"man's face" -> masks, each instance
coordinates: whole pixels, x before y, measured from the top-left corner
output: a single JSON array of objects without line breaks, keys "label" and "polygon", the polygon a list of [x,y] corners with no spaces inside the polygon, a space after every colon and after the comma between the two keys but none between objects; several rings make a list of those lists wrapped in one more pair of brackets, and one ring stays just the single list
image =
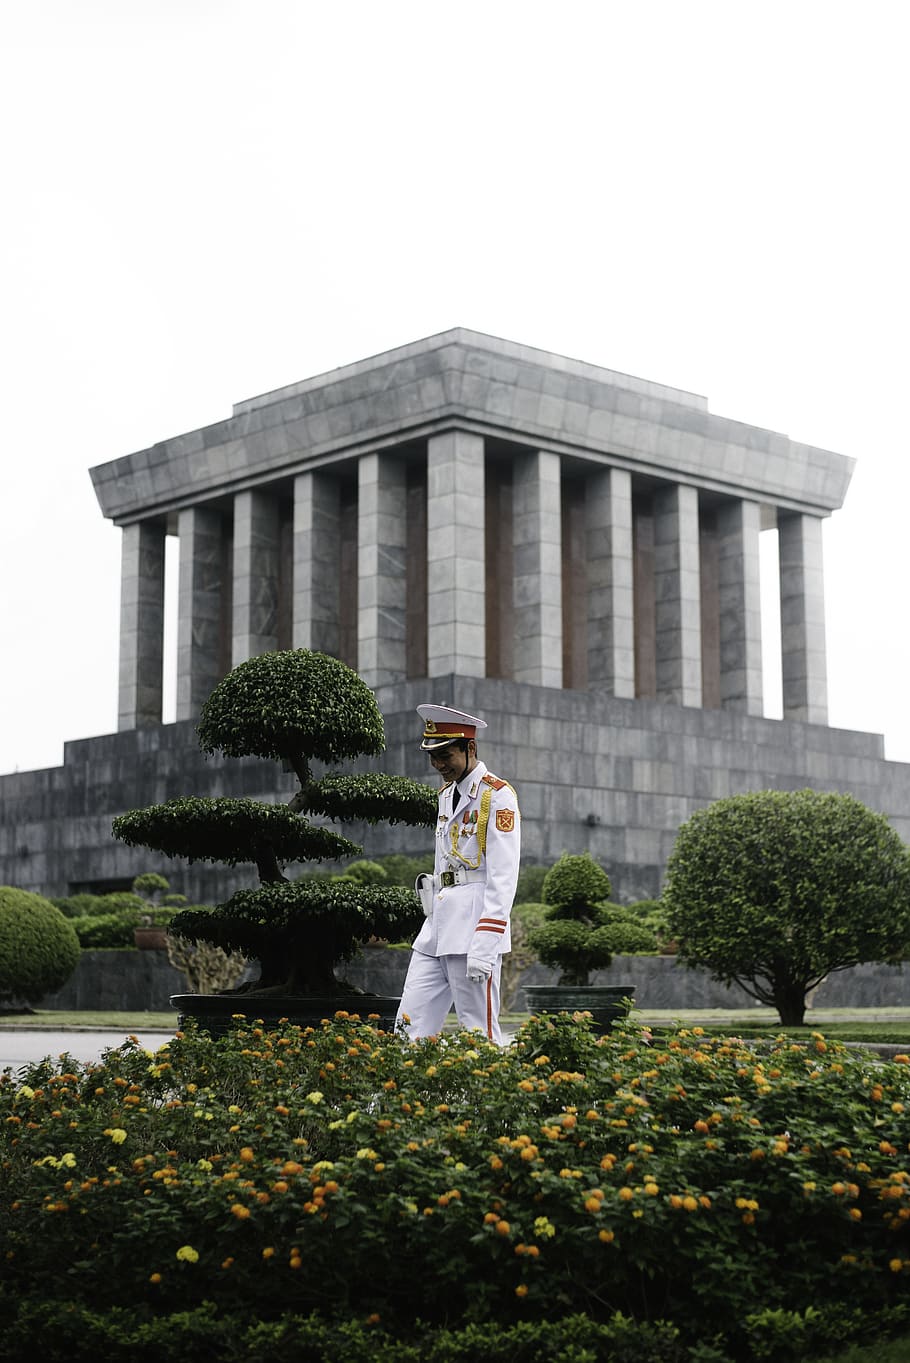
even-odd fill
[{"label": "man's face", "polygon": [[450,744],[445,747],[430,751],[429,756],[432,766],[445,782],[460,781],[472,765],[473,743],[469,741],[467,751],[462,750],[457,744]]}]

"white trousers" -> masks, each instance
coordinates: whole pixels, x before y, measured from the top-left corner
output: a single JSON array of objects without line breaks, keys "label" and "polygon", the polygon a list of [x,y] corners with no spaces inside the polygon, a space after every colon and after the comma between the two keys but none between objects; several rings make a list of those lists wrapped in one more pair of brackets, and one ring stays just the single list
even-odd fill
[{"label": "white trousers", "polygon": [[472,983],[466,976],[467,955],[430,956],[413,950],[395,1026],[403,1026],[412,1040],[441,1033],[446,1016],[453,1006],[461,1026],[466,1029],[478,1029],[492,1042],[503,1044],[499,1022],[501,958],[496,959],[491,977],[479,983]]}]

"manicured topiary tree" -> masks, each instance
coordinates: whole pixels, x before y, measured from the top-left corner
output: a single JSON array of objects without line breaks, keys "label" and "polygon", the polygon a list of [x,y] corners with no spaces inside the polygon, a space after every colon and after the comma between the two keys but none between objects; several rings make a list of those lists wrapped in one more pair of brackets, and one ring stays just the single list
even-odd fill
[{"label": "manicured topiary tree", "polygon": [[888,960],[904,952],[910,939],[910,853],[887,820],[850,795],[803,790],[795,792],[762,791],[720,799],[695,814],[681,827],[668,865],[663,899],[672,936],[679,942],[679,958],[688,965],[706,967],[716,981],[740,986],[760,1003],[775,1007],[784,1025],[802,1024],[807,993],[831,973],[862,962]]},{"label": "manicured topiary tree", "polygon": [[548,905],[547,922],[529,931],[527,943],[543,964],[560,970],[559,986],[588,987],[592,970],[609,967],[614,953],[653,952],[657,947],[656,938],[624,909],[608,902],[611,889],[609,876],[587,853],[576,855],[564,854],[547,873],[543,882],[543,900]]},{"label": "manicured topiary tree", "polygon": [[383,774],[314,773],[313,762],[333,767],[348,759],[381,754],[384,748],[384,724],[373,693],[353,670],[332,656],[302,649],[263,654],[238,666],[215,688],[203,707],[197,730],[203,751],[238,757],[252,755],[281,762],[296,774],[300,787],[288,805],[271,805],[247,799],[189,797],[125,814],[114,821],[114,835],[127,843],[190,859],[257,866],[260,887],[238,891],[212,912],[182,911],[173,918],[169,931],[190,941],[206,941],[262,963],[258,992],[332,996],[351,991],[336,980],[333,966],[351,957],[360,943],[374,937],[398,940],[414,932],[423,918],[413,890],[353,879],[285,878],[286,864],[337,859],[359,854],[363,849],[331,828],[310,823],[307,814],[343,823],[358,821],[432,826],[436,821],[437,795],[435,789],[402,777]]},{"label": "manicured topiary tree", "polygon": [[33,1003],[62,986],[75,969],[80,953],[79,941],[71,922],[48,900],[37,894],[11,887],[0,887],[0,1010],[22,1011],[21,1003]]}]

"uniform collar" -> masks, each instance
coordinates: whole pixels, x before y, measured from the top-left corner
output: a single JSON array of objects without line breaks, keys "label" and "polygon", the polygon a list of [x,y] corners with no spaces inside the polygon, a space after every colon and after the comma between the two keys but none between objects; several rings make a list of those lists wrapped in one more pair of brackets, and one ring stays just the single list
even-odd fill
[{"label": "uniform collar", "polygon": [[471,799],[475,797],[483,776],[488,772],[484,763],[479,759],[473,769],[463,777],[461,781],[452,785],[452,799],[454,795],[454,791],[456,784],[459,791],[459,810],[464,799]]}]

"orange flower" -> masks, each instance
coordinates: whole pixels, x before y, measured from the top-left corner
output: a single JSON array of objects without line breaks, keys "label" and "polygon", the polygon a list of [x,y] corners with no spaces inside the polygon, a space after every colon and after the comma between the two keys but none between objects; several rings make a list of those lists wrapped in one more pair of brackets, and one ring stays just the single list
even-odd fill
[{"label": "orange flower", "polygon": [[233,1215],[239,1219],[247,1219],[250,1215],[250,1210],[242,1204],[236,1203],[232,1204],[230,1209]]}]

